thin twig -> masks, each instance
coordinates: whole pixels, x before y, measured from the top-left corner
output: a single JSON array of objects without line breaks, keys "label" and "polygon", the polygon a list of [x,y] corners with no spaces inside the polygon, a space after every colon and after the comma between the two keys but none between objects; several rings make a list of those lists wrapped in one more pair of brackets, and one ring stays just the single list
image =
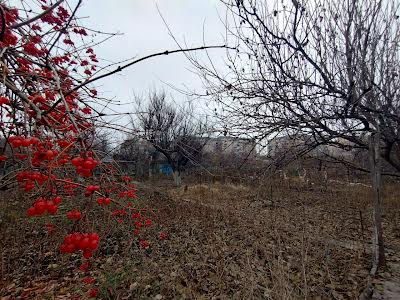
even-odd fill
[{"label": "thin twig", "polygon": [[50,12],[55,8],[61,4],[64,0],[60,0],[45,10],[41,13],[32,18],[17,24],[10,26],[11,29],[17,29],[21,27],[29,24],[39,19]]}]

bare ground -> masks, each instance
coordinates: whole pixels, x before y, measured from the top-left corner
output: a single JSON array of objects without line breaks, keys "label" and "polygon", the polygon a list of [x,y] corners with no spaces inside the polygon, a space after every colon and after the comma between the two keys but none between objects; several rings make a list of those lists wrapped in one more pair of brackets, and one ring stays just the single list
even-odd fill
[{"label": "bare ground", "polygon": [[[168,184],[156,183],[138,184],[149,206],[159,210],[155,217],[154,236],[161,230],[168,233],[169,238],[163,241],[151,240],[151,250],[146,252],[126,242],[124,234],[116,231],[102,248],[95,263],[98,268],[90,274],[97,276],[101,299],[325,299],[356,299],[364,288],[370,265],[369,243],[371,234],[369,188],[360,186],[331,185],[326,188],[294,183],[290,186],[277,183],[261,185],[215,184],[194,184],[177,189]],[[74,295],[83,294],[83,288],[80,282],[83,275],[75,271],[80,262],[77,257],[63,258],[54,252],[55,241],[43,236],[41,246],[29,246],[36,237],[29,226],[21,230],[20,223],[14,223],[12,228],[2,228],[2,267],[3,287],[0,295],[5,299],[69,299]],[[385,191],[384,227],[387,244],[388,267],[375,282],[376,290],[375,299],[399,299],[396,289],[398,270],[395,266],[399,261],[399,201],[397,187],[390,186]],[[21,247],[21,241],[13,238],[16,228],[23,237],[22,241],[26,248]]]}]

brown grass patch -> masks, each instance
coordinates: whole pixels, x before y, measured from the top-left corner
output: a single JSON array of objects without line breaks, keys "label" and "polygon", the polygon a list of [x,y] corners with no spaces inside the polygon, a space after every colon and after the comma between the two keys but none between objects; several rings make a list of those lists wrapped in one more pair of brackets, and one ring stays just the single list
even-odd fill
[{"label": "brown grass patch", "polygon": [[[177,189],[167,185],[157,186],[144,183],[139,185],[149,205],[159,211],[156,217],[157,225],[152,228],[154,237],[161,229],[169,234],[169,239],[164,241],[153,240],[150,252],[144,252],[126,242],[123,230],[112,228],[110,238],[107,243],[102,245],[102,252],[105,256],[96,261],[101,294],[104,299],[152,299],[159,297],[166,299],[355,299],[364,287],[370,264],[369,244],[371,233],[371,201],[368,188],[340,185],[322,186],[299,184],[287,185],[278,181],[272,181],[245,186],[232,184],[195,184]],[[39,234],[41,245],[36,244],[39,235],[33,235],[32,229],[17,222],[6,228],[2,226],[2,237],[3,263],[2,275],[4,282],[25,288],[32,277],[51,276],[61,287],[52,289],[53,296],[62,293],[79,294],[80,287],[73,270],[80,262],[76,257],[64,258],[58,256],[53,247],[58,241]],[[395,185],[387,185],[384,192],[384,227],[389,256],[397,257],[395,250],[398,246],[399,192]],[[2,220],[11,221],[18,208],[3,203]],[[11,294],[5,287],[1,295],[21,295],[15,290]],[[57,271],[51,271],[51,263],[59,265]],[[23,249],[17,235],[23,238],[23,245],[30,245]],[[364,232],[362,232],[360,216],[363,217]]]}]

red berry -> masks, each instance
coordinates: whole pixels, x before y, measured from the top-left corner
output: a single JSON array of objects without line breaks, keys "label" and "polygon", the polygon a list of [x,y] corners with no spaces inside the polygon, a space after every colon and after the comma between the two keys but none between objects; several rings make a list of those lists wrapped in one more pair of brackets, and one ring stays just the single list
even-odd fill
[{"label": "red berry", "polygon": [[83,238],[79,243],[79,247],[81,250],[85,250],[85,249],[89,248],[90,243],[90,239],[87,237]]},{"label": "red berry", "polygon": [[90,239],[99,241],[99,235],[96,233],[90,233],[89,236]]},{"label": "red berry", "polygon": [[77,245],[80,241],[82,239],[82,235],[79,233],[73,233],[71,239],[72,237],[72,243],[76,244]]},{"label": "red berry", "polygon": [[95,283],[95,279],[92,277],[85,277],[82,281],[86,284],[91,284]]},{"label": "red berry", "polygon": [[69,211],[67,214],[67,218],[72,220],[76,219],[74,220],[79,220],[81,217],[82,216],[80,211],[76,210],[71,210],[73,211]]},{"label": "red berry", "polygon": [[41,200],[37,201],[34,205],[34,206],[36,210],[36,211],[39,215],[44,213],[47,207],[46,202],[44,200]]},{"label": "red berry", "polygon": [[93,254],[91,250],[85,250],[83,253],[83,257],[87,259],[90,259],[88,258],[92,257]]},{"label": "red berry", "polygon": [[50,205],[50,207],[48,204],[47,209],[48,213],[53,214],[55,214],[57,212],[58,208],[57,206],[53,204],[54,205]]},{"label": "red berry", "polygon": [[55,197],[53,200],[54,204],[58,205],[62,202],[62,198],[59,196]]},{"label": "red berry", "polygon": [[71,162],[74,166],[79,167],[77,166],[81,166],[84,161],[83,158],[79,157],[76,157],[72,159]]},{"label": "red berry", "polygon": [[73,244],[67,244],[65,248],[65,253],[73,253],[76,249],[75,245]]},{"label": "red berry", "polygon": [[64,239],[64,244],[72,244],[73,242],[72,235],[67,235]]},{"label": "red berry", "polygon": [[11,142],[10,142],[12,147],[17,148],[21,146],[22,144],[22,140],[18,138],[16,139],[15,139]]},{"label": "red berry", "polygon": [[79,270],[83,271],[87,271],[90,266],[89,262],[86,262],[82,264],[81,265],[79,268]]},{"label": "red berry", "polygon": [[89,290],[88,295],[89,297],[93,298],[97,297],[98,293],[98,289],[94,288],[93,288]]},{"label": "red berry", "polygon": [[142,248],[147,249],[151,246],[150,245],[146,240],[140,240],[139,243]]},{"label": "red berry", "polygon": [[27,211],[27,215],[33,217],[31,216],[35,216],[37,213],[35,208],[34,207],[30,207]]},{"label": "red berry", "polygon": [[91,241],[90,239],[89,248],[92,250],[96,250],[98,246],[98,240],[96,240],[92,239]]},{"label": "red berry", "polygon": [[88,169],[93,169],[95,166],[93,162],[94,161],[88,160],[83,164],[83,168]]},{"label": "red berry", "polygon": [[52,160],[54,158],[55,154],[56,153],[51,150],[47,150],[45,154],[47,159],[50,160]]},{"label": "red berry", "polygon": [[29,147],[31,144],[30,139],[22,139],[21,141],[21,145],[24,147]]},{"label": "red berry", "polygon": [[30,140],[30,144],[32,145],[36,145],[40,142],[38,138],[34,137],[33,136]]},{"label": "red berry", "polygon": [[141,217],[140,213],[133,213],[132,216],[133,219],[137,219],[141,218]]}]

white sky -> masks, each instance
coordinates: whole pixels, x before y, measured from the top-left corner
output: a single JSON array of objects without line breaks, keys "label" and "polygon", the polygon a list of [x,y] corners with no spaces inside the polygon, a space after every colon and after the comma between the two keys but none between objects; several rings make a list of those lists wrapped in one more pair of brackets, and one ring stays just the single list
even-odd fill
[{"label": "white sky", "polygon": [[[89,27],[107,32],[119,32],[123,34],[114,38],[99,46],[95,50],[99,58],[115,61],[131,58],[135,56],[140,57],[153,53],[177,48],[161,18],[156,7],[157,3],[162,14],[175,36],[181,43],[186,42],[190,47],[203,45],[203,36],[207,45],[224,45],[224,28],[219,16],[224,14],[223,6],[216,0],[120,0],[116,1],[104,0],[85,0],[78,16],[88,16],[89,19],[82,21]],[[163,88],[174,97],[177,102],[184,101],[185,97],[164,84],[163,81],[180,88],[185,85],[191,89],[202,89],[201,80],[187,68],[194,69],[182,53],[153,58],[140,63],[121,73],[97,82],[99,92],[108,97],[114,97],[124,103],[132,101],[134,94],[145,95],[150,88]],[[211,50],[214,58],[222,64],[223,50]],[[125,112],[133,110],[128,106],[117,108]],[[204,54],[198,53],[200,58],[205,58]]]}]

